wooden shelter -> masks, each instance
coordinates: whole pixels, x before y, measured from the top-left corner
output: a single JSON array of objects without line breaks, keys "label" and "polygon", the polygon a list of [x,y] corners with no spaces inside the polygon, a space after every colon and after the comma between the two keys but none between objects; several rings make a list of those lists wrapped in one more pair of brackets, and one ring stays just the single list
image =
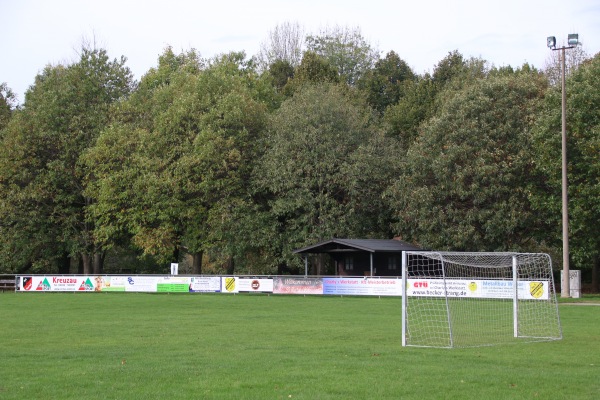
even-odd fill
[{"label": "wooden shelter", "polygon": [[309,268],[308,261],[308,256],[312,254],[328,254],[334,262],[335,275],[348,276],[399,276],[401,273],[402,251],[421,251],[420,247],[411,244],[397,239],[343,239],[335,238],[320,242],[316,244],[295,250],[294,253],[303,255],[305,263],[305,275],[308,275]]}]

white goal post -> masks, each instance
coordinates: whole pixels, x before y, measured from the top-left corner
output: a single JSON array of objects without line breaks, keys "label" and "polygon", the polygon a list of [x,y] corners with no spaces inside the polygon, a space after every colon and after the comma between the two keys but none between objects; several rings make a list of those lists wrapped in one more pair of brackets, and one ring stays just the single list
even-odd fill
[{"label": "white goal post", "polygon": [[542,341],[557,340],[562,338],[551,260],[547,254],[536,253],[420,252],[403,252],[402,269],[402,345],[425,347],[474,347],[526,341]]}]

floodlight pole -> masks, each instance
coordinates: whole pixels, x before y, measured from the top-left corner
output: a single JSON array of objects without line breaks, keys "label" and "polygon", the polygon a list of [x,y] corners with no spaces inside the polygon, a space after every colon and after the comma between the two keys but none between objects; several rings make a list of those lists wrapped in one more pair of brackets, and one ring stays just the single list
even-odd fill
[{"label": "floodlight pole", "polygon": [[566,113],[566,87],[565,83],[566,55],[565,49],[571,49],[577,46],[578,42],[578,34],[570,34],[568,42],[569,46],[556,47],[556,39],[553,37],[548,37],[547,42],[548,47],[554,51],[561,50],[561,81],[562,103],[562,231],[563,253],[563,273],[561,285],[561,297],[566,298],[570,297],[570,268],[569,261],[568,212],[568,200],[567,159]]}]

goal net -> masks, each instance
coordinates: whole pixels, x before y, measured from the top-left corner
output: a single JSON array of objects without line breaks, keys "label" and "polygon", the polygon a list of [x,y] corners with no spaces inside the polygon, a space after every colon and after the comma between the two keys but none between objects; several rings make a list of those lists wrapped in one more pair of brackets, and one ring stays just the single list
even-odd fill
[{"label": "goal net", "polygon": [[474,347],[526,341],[545,341],[562,339],[562,335],[550,257],[546,254],[518,253],[469,253],[447,252],[405,252],[403,257],[402,274],[404,293],[402,300],[402,346],[439,347]]}]

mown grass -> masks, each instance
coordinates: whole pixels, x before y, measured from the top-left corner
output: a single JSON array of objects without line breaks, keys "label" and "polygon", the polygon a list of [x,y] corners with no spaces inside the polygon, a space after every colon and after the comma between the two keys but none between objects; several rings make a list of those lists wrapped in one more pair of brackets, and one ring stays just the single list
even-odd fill
[{"label": "mown grass", "polygon": [[0,293],[0,399],[375,399],[600,399],[600,307],[560,305],[564,337],[562,341],[464,349],[401,348],[400,298],[182,294],[85,293],[45,294]]}]

